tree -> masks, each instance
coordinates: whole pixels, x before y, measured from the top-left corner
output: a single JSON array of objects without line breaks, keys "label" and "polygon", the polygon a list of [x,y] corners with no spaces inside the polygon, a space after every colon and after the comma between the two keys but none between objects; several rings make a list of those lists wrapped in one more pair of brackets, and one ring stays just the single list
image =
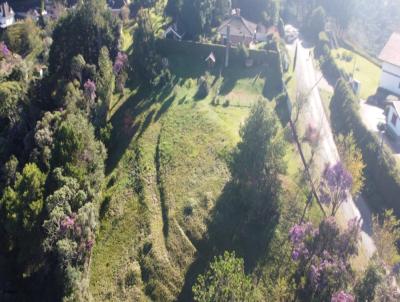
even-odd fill
[{"label": "tree", "polygon": [[324,171],[321,183],[320,184],[320,198],[321,202],[330,205],[331,209],[331,216],[335,216],[341,205],[348,200],[353,181],[350,173],[346,170],[341,162],[339,162],[334,165],[327,165]]},{"label": "tree", "polygon": [[97,124],[104,126],[107,118],[107,114],[110,106],[115,85],[115,77],[113,71],[113,65],[109,55],[109,50],[105,47],[103,47],[100,52],[98,65],[99,67],[96,79],[97,87],[97,93],[99,99],[97,109],[97,116],[98,120]]},{"label": "tree", "polygon": [[225,17],[230,15],[232,7],[232,5],[231,0],[215,0],[215,8],[213,14],[214,25],[217,25],[223,21]]},{"label": "tree", "polygon": [[61,112],[56,111],[55,113],[47,112],[43,115],[42,119],[38,121],[35,128],[34,139],[35,146],[31,153],[30,158],[36,162],[44,171],[49,171],[50,167],[50,162],[54,139],[54,133],[57,128],[61,122],[62,116]]},{"label": "tree", "polygon": [[341,232],[333,216],[328,217],[319,224],[318,228],[314,228],[310,223],[304,223],[293,226],[289,233],[290,239],[293,245],[292,259],[299,263],[296,279],[299,283],[303,278],[305,283],[304,289],[301,290],[301,296],[307,301],[328,301],[339,294],[343,288],[346,288],[352,276],[352,272],[350,261],[351,257],[358,254],[358,241],[360,236],[361,228],[360,221],[355,219],[349,221],[347,229]]},{"label": "tree", "polygon": [[361,191],[363,189],[365,178],[363,173],[366,166],[364,162],[361,150],[357,147],[353,133],[347,135],[343,135],[339,134],[337,138],[337,145],[339,153],[343,161],[343,163],[347,171],[349,171],[352,177],[352,183],[351,194],[356,197]]},{"label": "tree", "polygon": [[378,256],[383,260],[386,265],[392,266],[396,264],[400,261],[400,256],[397,249],[397,243],[400,238],[400,221],[394,215],[392,210],[386,210],[381,217],[375,215],[372,220],[373,236],[374,241]]},{"label": "tree", "polygon": [[183,22],[187,33],[191,38],[195,38],[202,34],[208,33],[211,29],[211,25],[213,14],[215,7],[215,0],[184,0],[182,7],[181,16]]},{"label": "tree", "polygon": [[[2,173],[2,177],[1,182],[5,184],[4,185],[8,186],[12,186],[15,182],[17,174],[17,170],[19,162],[17,158],[13,155],[9,158],[9,159],[4,165],[1,169]],[[1,188],[0,191],[1,193]]]},{"label": "tree", "polygon": [[165,74],[162,65],[161,59],[156,50],[155,37],[154,30],[149,13],[148,9],[142,9],[138,12],[137,19],[138,26],[134,33],[133,55],[131,58],[136,72],[147,82],[156,86],[158,79],[162,78]]},{"label": "tree", "polygon": [[309,19],[308,18],[307,31],[308,33],[311,38],[316,41],[319,37],[319,33],[325,30],[325,21],[326,17],[324,9],[320,6],[313,10]]},{"label": "tree", "polygon": [[259,100],[252,108],[249,117],[240,131],[241,140],[233,156],[233,161],[231,166],[231,170],[234,181],[239,184],[242,188],[249,188],[268,197],[271,202],[275,203],[279,194],[281,186],[279,175],[285,173],[286,169],[286,165],[283,159],[286,151],[284,142],[280,135],[278,121],[276,117],[267,106],[265,100]]},{"label": "tree", "polygon": [[237,258],[234,253],[225,252],[223,256],[215,257],[208,270],[204,275],[199,275],[195,285],[193,286],[194,300],[198,302],[204,302],[215,301],[224,302],[259,301],[256,288],[252,283],[251,278],[244,273],[244,264],[243,259]]},{"label": "tree", "polygon": [[40,38],[40,31],[33,20],[29,18],[12,26],[8,28],[4,31],[4,35],[2,37],[7,45],[12,51],[21,55],[21,56],[25,56],[31,52],[34,48],[40,48],[40,46],[43,42]]},{"label": "tree", "polygon": [[120,32],[118,23],[107,8],[104,0],[89,0],[77,5],[77,9],[71,10],[66,17],[62,19],[56,26],[53,32],[53,42],[51,46],[49,57],[49,70],[51,74],[58,74],[66,76],[70,73],[70,69],[71,62],[74,56],[81,54],[88,64],[98,64],[100,51],[103,46],[108,48],[112,57],[116,55],[118,44],[119,34]]},{"label": "tree", "polygon": [[273,25],[277,25],[279,20],[279,0],[233,0],[232,4],[234,8],[241,8],[241,14],[245,17],[257,22],[267,22]]},{"label": "tree", "polygon": [[339,34],[348,27],[352,19],[353,14],[356,6],[356,0],[338,0],[334,1],[328,0],[319,0],[325,9],[327,13],[336,19],[338,26],[340,30]]},{"label": "tree", "polygon": [[378,286],[385,278],[385,271],[383,267],[374,261],[369,264],[369,265],[364,274],[361,280],[358,281],[355,287],[355,291],[357,299],[357,301],[374,301],[375,297],[376,290]]},{"label": "tree", "polygon": [[89,191],[93,190],[96,192],[99,188],[104,176],[104,161],[106,157],[104,145],[95,139],[93,126],[89,124],[87,120],[79,113],[74,115],[68,115],[67,119],[63,121],[55,132],[51,164],[53,168],[62,167],[65,171],[66,176],[72,176],[78,179],[81,184]]},{"label": "tree", "polygon": [[21,106],[24,103],[20,102],[23,101],[25,97],[25,90],[21,83],[15,81],[6,82],[0,83],[0,118],[8,120],[9,124],[12,126],[16,124],[20,118]]},{"label": "tree", "polygon": [[21,175],[18,175],[14,186],[6,188],[0,203],[2,211],[6,219],[5,223],[9,231],[12,236],[17,235],[18,229],[22,229],[28,232],[32,230],[35,226],[40,225],[38,218],[41,213],[43,208],[44,188],[45,176],[36,165],[35,163],[25,165]]},{"label": "tree", "polygon": [[40,229],[43,219],[42,213],[44,206],[44,185],[46,177],[35,164],[29,162],[24,168],[21,174],[18,174],[14,185],[6,187],[0,202],[0,222],[5,231],[7,245],[5,248],[8,252],[12,252],[17,262],[16,270],[18,274],[22,274],[25,270],[27,265],[32,265],[38,254],[40,254]]}]

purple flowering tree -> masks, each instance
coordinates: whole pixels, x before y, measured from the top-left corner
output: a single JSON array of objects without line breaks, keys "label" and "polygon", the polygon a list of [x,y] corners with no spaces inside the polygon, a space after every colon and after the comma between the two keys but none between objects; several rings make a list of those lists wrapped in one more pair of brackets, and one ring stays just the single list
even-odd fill
[{"label": "purple flowering tree", "polygon": [[126,54],[122,52],[118,52],[118,53],[113,66],[113,70],[115,75],[118,76],[125,68],[127,66],[128,58]]},{"label": "purple flowering tree", "polygon": [[113,66],[113,71],[115,75],[116,79],[116,87],[118,92],[123,92],[124,87],[128,76],[127,75],[126,69],[128,62],[128,56],[124,53],[122,52],[118,52],[118,53]]},{"label": "purple flowering tree", "polygon": [[297,280],[301,280],[304,276],[307,285],[304,288],[304,295],[308,297],[318,297],[322,301],[329,301],[334,293],[338,293],[340,289],[345,288],[351,277],[351,267],[349,262],[350,258],[358,253],[357,243],[360,235],[360,224],[358,220],[353,220],[349,221],[347,229],[341,232],[333,216],[324,219],[316,229],[309,223],[302,224],[293,226],[289,233],[289,237],[293,245],[292,260],[298,262]]},{"label": "purple flowering tree", "polygon": [[92,102],[95,100],[96,96],[96,83],[89,79],[85,82],[84,87],[84,94],[87,99],[91,102]]},{"label": "purple flowering tree", "polygon": [[11,53],[6,44],[4,43],[6,42],[1,41],[0,44],[0,52],[3,57],[7,58]]},{"label": "purple flowering tree", "polygon": [[339,162],[334,165],[327,165],[324,171],[320,185],[320,198],[321,202],[331,207],[331,216],[335,216],[338,210],[343,203],[347,201],[349,197],[349,193],[352,187],[353,180],[351,174],[346,170],[341,162]]},{"label": "purple flowering tree", "polygon": [[355,300],[355,299],[352,295],[347,293],[343,291],[341,291],[332,295],[331,302],[354,302]]}]

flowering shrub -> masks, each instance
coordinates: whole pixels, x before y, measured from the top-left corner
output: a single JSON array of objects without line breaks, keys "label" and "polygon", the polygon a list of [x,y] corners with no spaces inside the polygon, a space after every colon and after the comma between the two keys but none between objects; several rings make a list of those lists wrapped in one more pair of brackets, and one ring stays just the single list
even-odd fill
[{"label": "flowering shrub", "polygon": [[91,80],[89,79],[85,82],[84,87],[84,93],[87,98],[92,101],[96,98],[96,84]]},{"label": "flowering shrub", "polygon": [[67,216],[66,218],[61,221],[60,229],[65,232],[66,230],[73,229],[75,222],[75,217],[73,217]]},{"label": "flowering shrub", "polygon": [[343,292],[345,291],[341,291],[334,294],[331,299],[331,302],[353,302],[355,301],[354,297],[350,294]]},{"label": "flowering shrub", "polygon": [[114,63],[113,68],[114,73],[117,77],[126,66],[128,61],[128,58],[126,54],[122,52],[118,52],[117,56]]},{"label": "flowering shrub", "polygon": [[331,166],[327,165],[325,169],[323,174],[323,178],[320,185],[320,199],[322,203],[329,204],[332,208],[331,215],[334,216],[342,204],[342,203],[347,201],[349,192],[351,189],[353,180],[351,174],[346,170],[341,162]]},{"label": "flowering shrub", "polygon": [[[321,222],[317,229],[308,223],[293,226],[289,233],[289,237],[293,245],[292,259],[299,263],[298,276],[304,276],[306,279],[306,286],[307,296],[312,296],[325,297],[325,300],[330,299],[332,294],[345,286],[351,275],[351,267],[349,261],[350,257],[358,253],[357,244],[361,230],[360,226],[360,222],[356,219],[349,221],[347,229],[341,232],[334,218],[335,217],[328,217]],[[338,302],[343,300],[334,300]]]},{"label": "flowering shrub", "polygon": [[3,57],[8,57],[11,53],[6,44],[2,41],[0,43],[0,52]]}]

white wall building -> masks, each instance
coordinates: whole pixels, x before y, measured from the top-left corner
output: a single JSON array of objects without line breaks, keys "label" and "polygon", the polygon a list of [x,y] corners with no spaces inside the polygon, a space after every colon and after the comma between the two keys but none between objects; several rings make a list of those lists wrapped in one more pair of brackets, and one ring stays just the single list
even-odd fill
[{"label": "white wall building", "polygon": [[400,138],[400,101],[394,101],[388,106],[386,119],[388,130],[392,133],[398,138]]},{"label": "white wall building", "polygon": [[380,87],[385,89],[397,95],[400,95],[400,33],[393,33],[389,40],[380,54],[379,59],[383,61],[382,66],[382,73],[380,83]]},{"label": "white wall building", "polygon": [[3,29],[15,23],[15,13],[12,8],[11,8],[7,2],[4,2],[0,3],[0,28],[4,28]]}]

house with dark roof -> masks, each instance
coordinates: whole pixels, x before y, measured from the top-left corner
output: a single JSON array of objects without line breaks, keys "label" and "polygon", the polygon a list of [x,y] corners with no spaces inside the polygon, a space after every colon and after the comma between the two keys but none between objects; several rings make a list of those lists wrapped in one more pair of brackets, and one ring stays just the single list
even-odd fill
[{"label": "house with dark roof", "polygon": [[380,87],[393,93],[400,96],[400,33],[393,33],[385,46],[379,56],[379,58],[382,62],[382,73],[380,83]]},{"label": "house with dark roof", "polygon": [[217,30],[221,36],[221,40],[222,44],[227,44],[228,40],[232,45],[237,45],[242,43],[248,46],[256,39],[257,28],[257,24],[247,20],[240,15],[240,9],[234,9],[232,12],[232,16],[221,24]]},{"label": "house with dark roof", "polygon": [[1,3],[0,4],[0,28],[4,29],[11,25],[13,25],[15,22],[15,13],[11,7],[8,3],[9,2],[3,2]]}]

